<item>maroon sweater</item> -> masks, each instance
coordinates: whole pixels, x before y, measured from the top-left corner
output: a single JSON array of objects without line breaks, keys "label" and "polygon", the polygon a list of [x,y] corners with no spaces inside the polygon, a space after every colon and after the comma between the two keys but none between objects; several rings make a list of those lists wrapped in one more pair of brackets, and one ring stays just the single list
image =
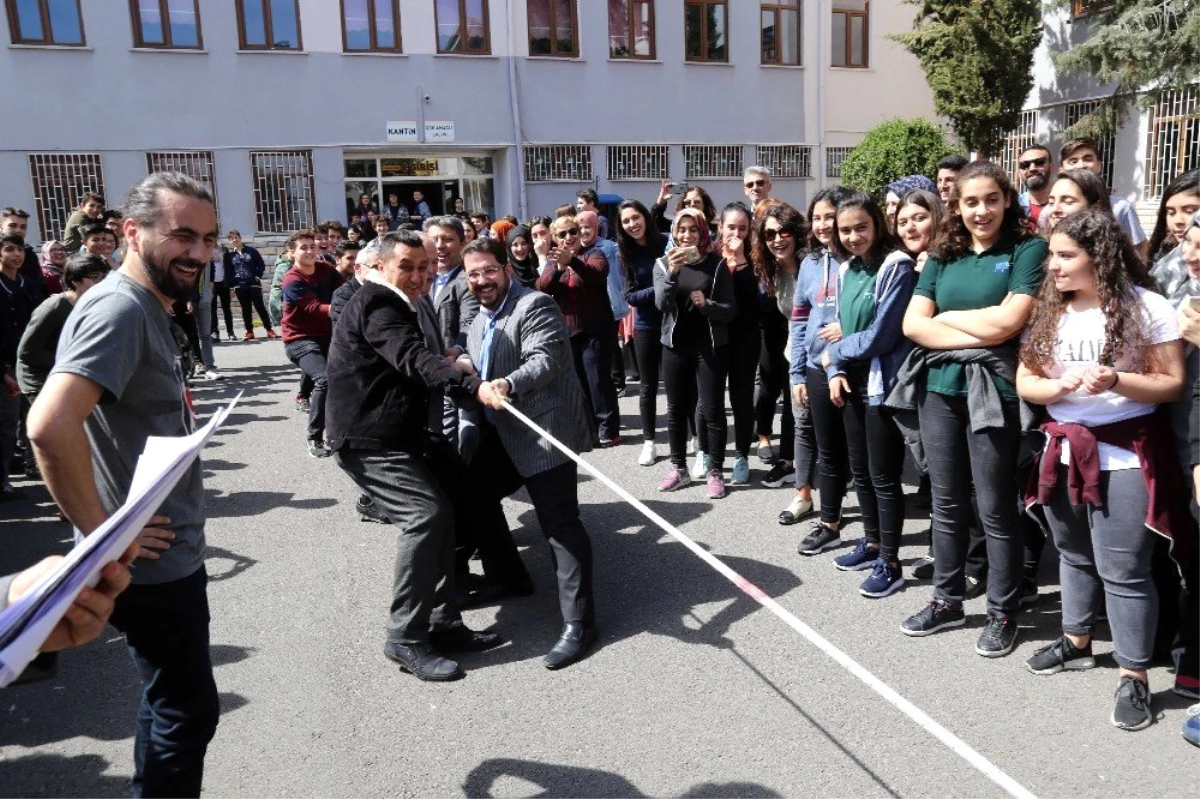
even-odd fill
[{"label": "maroon sweater", "polygon": [[1046,505],[1052,502],[1058,486],[1058,471],[1064,437],[1070,444],[1066,491],[1072,505],[1086,504],[1102,508],[1105,503],[1100,491],[1101,470],[1097,442],[1135,452],[1139,459],[1149,498],[1145,525],[1154,532],[1171,540],[1171,557],[1181,566],[1189,563],[1197,542],[1197,528],[1187,511],[1187,497],[1191,494],[1184,486],[1182,473],[1174,451],[1174,435],[1163,405],[1156,412],[1131,419],[1093,427],[1072,423],[1045,422],[1040,429],[1047,434],[1047,444],[1031,472],[1025,492],[1025,503]]},{"label": "maroon sweater", "polygon": [[608,261],[598,248],[594,248],[580,256],[573,257],[568,267],[560,272],[554,262],[549,263],[535,283],[535,288],[554,297],[564,317],[571,336],[583,333],[595,334],[610,333],[616,330],[607,290]]},{"label": "maroon sweater", "polygon": [[282,281],[283,305],[282,324],[283,342],[302,340],[328,341],[333,333],[329,312],[333,292],[341,283],[341,277],[334,268],[322,260],[317,260],[312,275],[306,275],[295,267],[289,270]]}]

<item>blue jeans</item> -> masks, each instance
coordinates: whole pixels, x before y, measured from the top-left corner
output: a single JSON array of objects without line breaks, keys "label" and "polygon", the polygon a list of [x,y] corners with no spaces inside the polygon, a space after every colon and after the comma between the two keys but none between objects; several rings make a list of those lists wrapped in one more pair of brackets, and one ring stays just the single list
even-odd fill
[{"label": "blue jeans", "polygon": [[176,796],[187,797],[200,796],[205,751],[215,732],[220,711],[209,651],[209,615],[206,570],[202,567],[190,576],[169,583],[131,586],[118,597],[111,621],[124,635],[144,686],[137,718],[135,742],[134,797]]}]

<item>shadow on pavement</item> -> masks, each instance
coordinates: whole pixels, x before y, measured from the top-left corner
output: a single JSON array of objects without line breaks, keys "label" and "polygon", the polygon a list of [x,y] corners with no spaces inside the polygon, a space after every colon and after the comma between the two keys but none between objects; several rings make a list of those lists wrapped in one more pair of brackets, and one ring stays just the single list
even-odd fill
[{"label": "shadow on pavement", "polygon": [[223,495],[214,490],[207,490],[206,495],[206,508],[208,520],[262,515],[284,506],[305,510],[329,508],[339,503],[335,498],[317,498],[294,500],[295,494],[291,492],[270,492],[256,491],[234,492]]},{"label": "shadow on pavement", "polygon": [[[208,546],[205,553],[205,562],[208,572],[210,582],[223,581],[237,576],[251,567],[257,564],[258,560],[218,547]],[[228,566],[223,562],[229,562]]]},{"label": "shadow on pavement", "polygon": [[[464,793],[469,797],[493,797],[497,784],[511,779],[520,780],[542,789],[536,793],[529,793],[527,786],[522,786],[521,794],[536,797],[562,797],[566,799],[590,799],[602,797],[648,797],[624,776],[603,770],[506,758],[497,758],[483,761],[467,775],[463,785]],[[781,797],[780,793],[756,783],[742,782],[724,783],[700,783],[677,795],[685,797]],[[513,794],[510,785],[497,792],[502,795]]]},{"label": "shadow on pavement", "polygon": [[0,796],[86,796],[107,797],[128,796],[132,782],[126,777],[105,776],[104,772],[109,768],[109,761],[97,755],[79,755],[71,757],[51,754],[33,754],[0,760]]}]

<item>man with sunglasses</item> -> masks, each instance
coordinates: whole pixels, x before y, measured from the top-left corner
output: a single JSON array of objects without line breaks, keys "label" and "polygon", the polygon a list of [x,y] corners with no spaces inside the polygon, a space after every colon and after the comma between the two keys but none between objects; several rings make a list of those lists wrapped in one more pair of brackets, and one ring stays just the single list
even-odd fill
[{"label": "man with sunglasses", "polygon": [[748,167],[745,171],[743,179],[744,191],[752,210],[762,201],[770,199],[772,183],[770,170],[765,167],[756,165]]},{"label": "man with sunglasses", "polygon": [[1050,176],[1053,171],[1053,159],[1050,151],[1045,145],[1035,144],[1025,149],[1021,154],[1018,161],[1019,173],[1026,190],[1019,195],[1019,202],[1036,229],[1042,209],[1048,202],[1052,183]]}]

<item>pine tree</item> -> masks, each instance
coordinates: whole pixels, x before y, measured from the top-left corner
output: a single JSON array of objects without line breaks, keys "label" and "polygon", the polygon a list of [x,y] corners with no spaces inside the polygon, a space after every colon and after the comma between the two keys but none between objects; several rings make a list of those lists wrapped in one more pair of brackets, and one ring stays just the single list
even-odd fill
[{"label": "pine tree", "polygon": [[[1096,137],[1119,128],[1137,97],[1144,106],[1152,105],[1166,92],[1185,88],[1200,81],[1200,11],[1195,0],[1093,0],[1085,3],[1087,14],[1077,18],[1072,24],[1087,26],[1087,38],[1052,56],[1055,66],[1061,73],[1091,76],[1112,90],[1097,109],[1074,125],[1069,134]],[[1072,0],[1051,0],[1051,7],[1072,10]]]},{"label": "pine tree", "polygon": [[933,93],[935,112],[948,118],[962,144],[986,156],[999,151],[1005,132],[1017,126],[1021,110],[1033,85],[1032,66],[1034,53],[1042,39],[1042,0],[904,0],[919,9],[911,32],[892,36],[918,58]]}]

